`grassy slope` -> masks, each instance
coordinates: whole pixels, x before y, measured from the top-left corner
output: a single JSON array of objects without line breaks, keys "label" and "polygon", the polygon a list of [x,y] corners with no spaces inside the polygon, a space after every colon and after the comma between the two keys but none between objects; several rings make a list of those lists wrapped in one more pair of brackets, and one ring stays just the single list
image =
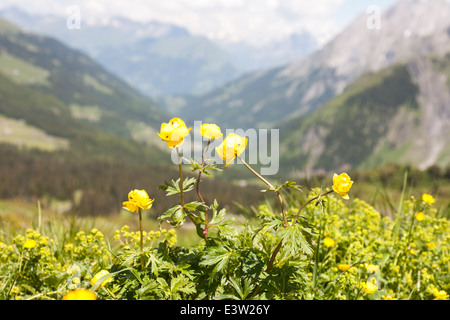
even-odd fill
[{"label": "grassy slope", "polygon": [[[315,162],[314,167],[329,170],[340,167],[346,164],[355,169],[370,158],[379,140],[387,133],[389,120],[393,118],[402,107],[412,111],[418,108],[414,97],[418,89],[412,82],[406,66],[397,65],[378,73],[365,75],[355,82],[340,95],[331,100],[319,110],[308,116],[290,121],[282,130],[281,143],[283,152],[281,156],[284,167],[302,169],[302,164],[306,162],[312,149],[302,151],[302,144],[308,143],[303,139],[310,130],[319,132],[320,143],[323,150]],[[318,148],[318,145],[312,145],[311,148]]]}]

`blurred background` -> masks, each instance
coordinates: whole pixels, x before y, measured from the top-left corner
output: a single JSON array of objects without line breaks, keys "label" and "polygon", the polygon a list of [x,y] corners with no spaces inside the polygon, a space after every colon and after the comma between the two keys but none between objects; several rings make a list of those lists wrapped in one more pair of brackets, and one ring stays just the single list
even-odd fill
[{"label": "blurred background", "polygon": [[[409,192],[418,197],[424,192],[434,194],[444,211],[450,209],[450,2],[443,0],[392,0],[380,1],[332,0],[300,1],[296,0],[160,1],[131,0],[126,2],[96,1],[0,1],[0,215],[17,212],[22,204],[28,209],[38,201],[46,209],[59,214],[69,213],[83,216],[118,215],[130,189],[146,189],[156,201],[149,215],[155,218],[176,202],[157,188],[163,181],[177,178],[177,168],[170,160],[170,151],[157,135],[161,123],[180,116],[191,127],[196,120],[216,123],[224,129],[280,129],[278,174],[266,177],[275,181],[295,180],[301,186],[330,186],[333,172],[347,171],[355,181],[353,195],[379,206],[387,215],[395,205],[395,196],[401,192],[406,171]],[[215,199],[233,213],[251,215],[254,208],[265,199],[260,186],[244,167],[236,165],[202,180],[203,196],[208,203]],[[192,174],[186,165],[186,174]]]}]

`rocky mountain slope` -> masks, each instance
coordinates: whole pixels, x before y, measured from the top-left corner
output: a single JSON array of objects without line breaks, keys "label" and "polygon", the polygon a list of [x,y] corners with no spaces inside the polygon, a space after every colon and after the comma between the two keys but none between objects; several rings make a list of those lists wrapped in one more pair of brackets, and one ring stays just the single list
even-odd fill
[{"label": "rocky mountain slope", "polygon": [[340,93],[359,76],[366,72],[375,72],[399,62],[406,61],[412,57],[429,53],[447,53],[450,47],[446,34],[450,24],[450,4],[443,0],[416,1],[400,0],[380,15],[380,28],[373,28],[369,22],[372,14],[364,13],[359,16],[342,32],[320,50],[305,58],[284,66],[266,71],[249,74],[205,95],[186,100],[180,111],[184,116],[199,115],[212,119],[220,119],[223,125],[231,128],[238,127],[272,127],[295,116],[303,116],[315,110]]},{"label": "rocky mountain slope", "polygon": [[369,73],[360,77],[339,95],[332,99],[316,112],[301,118],[292,119],[284,128],[281,140],[280,156],[284,170],[299,173],[359,169],[366,169],[394,163],[411,165],[420,169],[425,169],[432,165],[448,166],[450,162],[450,99],[450,54],[443,57],[416,57],[374,73]]}]

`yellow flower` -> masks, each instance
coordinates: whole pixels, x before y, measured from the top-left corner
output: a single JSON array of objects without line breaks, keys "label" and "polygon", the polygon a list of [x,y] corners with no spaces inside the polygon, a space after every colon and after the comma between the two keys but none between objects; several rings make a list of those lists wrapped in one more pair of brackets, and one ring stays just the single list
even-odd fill
[{"label": "yellow flower", "polygon": [[390,295],[385,296],[384,294],[383,297],[382,295],[383,300],[396,300],[396,298]]},{"label": "yellow flower", "polygon": [[449,298],[449,296],[446,291],[443,290],[439,291],[439,290],[435,288],[434,287],[432,291],[435,298],[435,300],[445,300]]},{"label": "yellow flower", "polygon": [[85,289],[77,289],[72,291],[71,291],[64,295],[62,299],[65,300],[95,300],[97,299],[97,295],[93,292],[89,290]]},{"label": "yellow flower", "polygon": [[333,190],[343,197],[345,199],[349,199],[348,192],[350,189],[353,183],[347,173],[343,173],[339,175],[335,173],[333,177],[333,187],[332,185]]},{"label": "yellow flower", "polygon": [[327,247],[331,247],[335,245],[335,240],[329,237],[325,237],[323,240],[324,245]]},{"label": "yellow flower", "polygon": [[203,137],[204,137],[207,139],[216,139],[222,137],[223,135],[220,128],[215,124],[210,124],[206,123],[201,125],[200,131]]},{"label": "yellow flower", "polygon": [[341,271],[345,271],[349,269],[350,267],[350,265],[348,264],[339,264],[338,267]]},{"label": "yellow flower", "polygon": [[215,149],[217,153],[222,160],[226,161],[227,164],[224,166],[228,166],[229,164],[235,157],[240,155],[245,149],[249,140],[234,133],[230,133],[223,141],[221,145],[220,145]]},{"label": "yellow flower", "polygon": [[[101,271],[94,275],[90,282],[91,286],[94,286],[97,281],[101,278],[110,273],[106,270],[101,270]],[[99,288],[100,288],[106,284],[112,281],[112,277],[109,277],[103,281],[98,287]]]},{"label": "yellow flower", "polygon": [[362,286],[364,290],[367,294],[372,294],[376,292],[378,288],[377,289],[377,285],[375,279],[372,279],[372,281],[364,282],[362,282]]},{"label": "yellow flower", "polygon": [[426,203],[431,205],[432,204],[436,201],[435,200],[430,194],[423,194],[422,196],[422,200]]},{"label": "yellow flower", "polygon": [[152,204],[154,201],[154,199],[149,199],[149,197],[146,191],[144,190],[139,190],[135,189],[135,190],[130,191],[128,195],[128,201],[123,202],[123,208],[131,212],[136,212],[140,208],[144,210],[149,209],[151,208]]},{"label": "yellow flower", "polygon": [[190,132],[191,128],[187,128],[183,120],[179,118],[173,118],[167,123],[162,123],[161,126],[160,133],[157,134],[163,141],[167,142],[168,146],[171,148],[177,147],[183,143],[184,139]]},{"label": "yellow flower", "polygon": [[34,248],[37,244],[37,242],[35,240],[31,239],[27,239],[24,244],[24,247],[28,249],[30,249]]},{"label": "yellow flower", "polygon": [[419,222],[424,220],[425,218],[425,214],[423,212],[420,212],[416,213],[415,217],[418,222],[419,220]]},{"label": "yellow flower", "polygon": [[431,248],[435,248],[433,247],[437,246],[437,243],[426,243],[427,247]]}]

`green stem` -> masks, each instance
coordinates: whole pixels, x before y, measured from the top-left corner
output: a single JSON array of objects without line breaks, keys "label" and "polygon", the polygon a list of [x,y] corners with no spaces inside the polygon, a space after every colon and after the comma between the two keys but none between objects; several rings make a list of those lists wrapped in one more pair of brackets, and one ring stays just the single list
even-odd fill
[{"label": "green stem", "polygon": [[257,172],[246,163],[243,159],[238,156],[238,157],[245,166],[256,176],[262,181],[269,187],[269,190],[274,191],[279,201],[282,213],[285,227],[288,227],[289,225],[287,221],[287,215],[284,207],[283,200],[279,191],[280,190],[276,190],[274,186]]},{"label": "green stem", "polygon": [[202,163],[201,168],[199,171],[198,177],[197,179],[196,190],[198,197],[203,204],[205,208],[205,233],[205,240],[207,240],[208,224],[208,219],[207,210],[208,208],[199,190],[199,188],[201,177],[205,163],[206,159],[206,156],[211,140],[208,140],[207,146],[205,147],[205,151],[202,156]]},{"label": "green stem", "polygon": [[183,177],[181,160],[179,151],[178,146],[176,149],[177,153],[179,170],[180,180],[180,199],[182,210],[184,210],[191,221],[197,228],[198,226],[198,225],[192,216],[188,209],[186,209],[184,199],[184,194]]},{"label": "green stem", "polygon": [[139,208],[138,213],[139,213],[139,217],[140,233],[140,241],[141,259],[141,267],[143,271],[144,269],[144,261],[143,244],[143,230],[142,219],[142,215],[141,208]]},{"label": "green stem", "polygon": [[296,216],[292,222],[291,226],[292,224],[293,226],[296,222],[300,214],[300,213],[308,204],[317,199],[320,197],[322,197],[329,194],[333,192],[333,190],[329,190],[331,191],[326,192],[323,194],[319,196],[314,197],[310,199],[302,205],[298,211]]},{"label": "green stem", "polygon": [[180,196],[181,204],[183,208],[185,207],[183,191],[183,177],[181,161],[178,147],[176,148],[178,160],[179,171],[180,179]]}]

